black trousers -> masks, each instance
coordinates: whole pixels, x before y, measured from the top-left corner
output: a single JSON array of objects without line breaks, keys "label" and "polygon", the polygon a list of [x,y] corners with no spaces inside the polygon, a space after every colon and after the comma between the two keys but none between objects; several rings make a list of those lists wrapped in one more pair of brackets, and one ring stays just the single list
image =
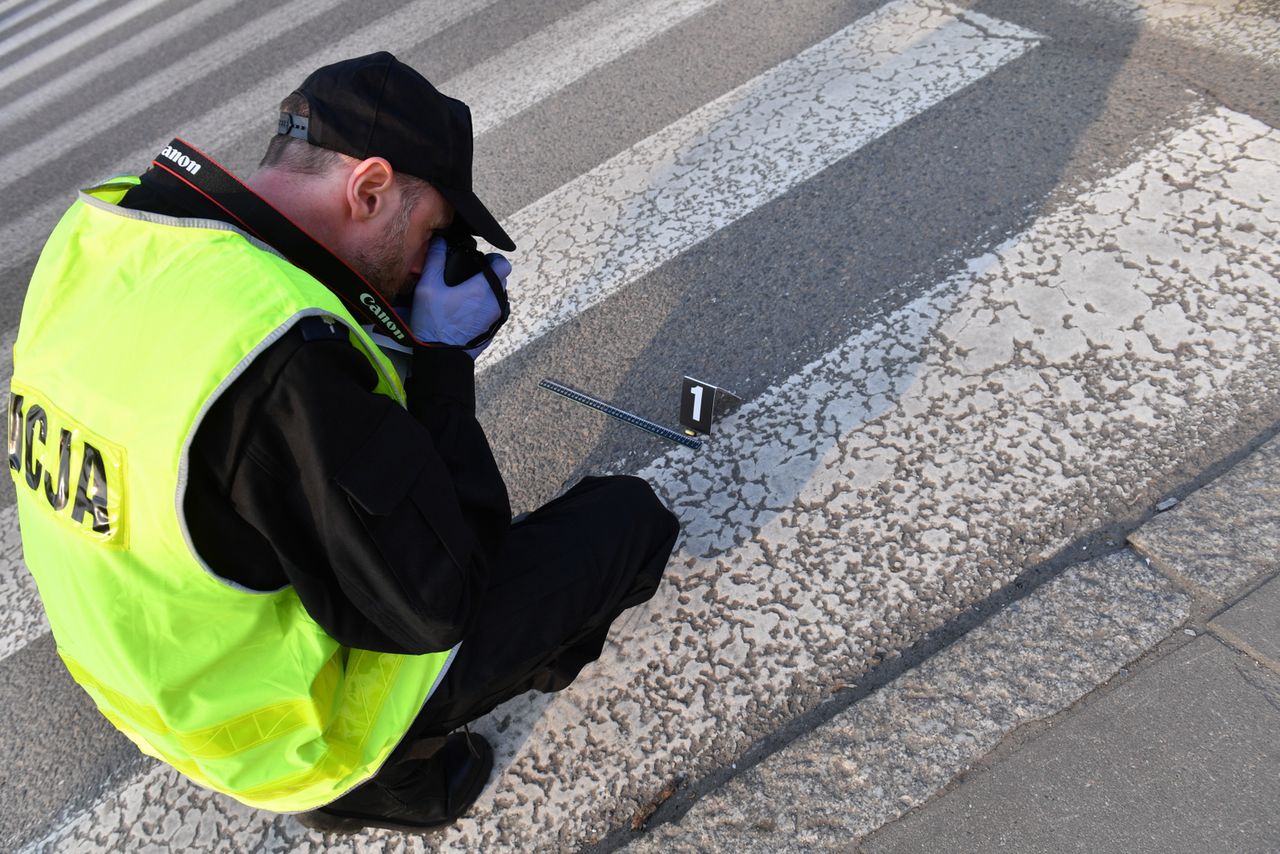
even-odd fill
[{"label": "black trousers", "polygon": [[567,492],[512,525],[502,559],[493,570],[481,612],[441,682],[378,777],[396,778],[394,767],[404,756],[429,757],[449,732],[488,713],[499,704],[530,689],[555,692],[569,685],[585,665],[599,658],[611,624],[621,612],[653,597],[673,549],[679,529],[677,518],[663,506],[644,479],[627,476],[585,478]]}]

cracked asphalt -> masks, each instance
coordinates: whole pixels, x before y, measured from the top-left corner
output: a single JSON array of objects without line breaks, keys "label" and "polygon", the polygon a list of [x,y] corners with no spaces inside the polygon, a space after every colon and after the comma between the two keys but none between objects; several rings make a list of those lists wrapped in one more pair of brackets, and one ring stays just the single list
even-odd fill
[{"label": "cracked asphalt", "polygon": [[[125,2],[103,0],[84,16],[8,49],[5,62],[43,66],[0,86],[0,134],[8,162],[3,326],[12,329],[37,246],[74,187],[116,170],[138,168],[176,132],[246,172],[266,136],[272,101],[326,57],[387,47],[488,110],[476,148],[476,185],[516,238],[512,323],[481,364],[479,409],[519,510],[536,505],[585,472],[633,472],[648,477],[681,518],[685,531],[657,598],[620,619],[602,659],[561,695],[517,697],[477,725],[498,751],[498,773],[471,814],[448,832],[418,839],[385,832],[331,839],[200,790],[142,758],[94,714],[60,667],[20,561],[9,491],[0,515],[0,693],[11,718],[0,785],[0,848],[31,850],[575,850],[617,837],[674,789],[698,787],[843,687],[866,681],[1006,588],[1030,568],[1093,548],[1280,422],[1280,99],[1275,88],[1277,13],[1269,3],[1003,2],[768,0],[504,3],[373,2],[358,12],[327,0],[296,0],[265,13],[241,3],[146,19],[162,37],[148,63],[113,50],[133,36],[125,26],[85,41],[84,67],[57,46]],[[680,373],[706,377],[745,398],[696,454],[587,412],[536,388],[548,376],[665,423],[675,422]],[[67,125],[81,111],[99,126],[89,139]]]}]

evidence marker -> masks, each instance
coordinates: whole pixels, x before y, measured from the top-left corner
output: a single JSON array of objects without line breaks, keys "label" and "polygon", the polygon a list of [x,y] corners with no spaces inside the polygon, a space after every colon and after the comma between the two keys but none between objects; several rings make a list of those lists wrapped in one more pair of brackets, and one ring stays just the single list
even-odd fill
[{"label": "evidence marker", "polygon": [[685,428],[685,434],[689,436],[710,435],[713,421],[741,403],[743,399],[726,390],[686,375],[683,379],[680,408],[680,422]]},{"label": "evidence marker", "polygon": [[700,440],[683,435],[676,431],[626,411],[586,394],[549,379],[542,379],[539,386],[602,413],[663,438],[693,449],[700,449]]}]

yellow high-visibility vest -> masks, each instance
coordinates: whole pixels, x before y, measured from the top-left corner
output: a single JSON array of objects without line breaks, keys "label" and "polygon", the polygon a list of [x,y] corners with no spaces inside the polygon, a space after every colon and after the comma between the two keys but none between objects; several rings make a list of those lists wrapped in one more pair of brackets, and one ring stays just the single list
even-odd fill
[{"label": "yellow high-visibility vest", "polygon": [[311,619],[291,586],[275,592],[250,591],[217,576],[195,553],[182,515],[190,443],[210,405],[258,355],[304,316],[322,315],[348,327],[351,344],[366,354],[380,378],[378,391],[404,403],[403,388],[389,363],[331,291],[269,248],[229,226],[125,210],[115,205],[138,179],[120,179],[82,193],[54,230],[34,271],[15,344],[8,445],[26,563],[35,578],[62,659],[105,716],[146,753],[171,765],[196,782],[256,807],[282,812],[306,810],[328,803],[375,773],[405,733],[451,659],[453,649],[412,657],[343,648]]}]

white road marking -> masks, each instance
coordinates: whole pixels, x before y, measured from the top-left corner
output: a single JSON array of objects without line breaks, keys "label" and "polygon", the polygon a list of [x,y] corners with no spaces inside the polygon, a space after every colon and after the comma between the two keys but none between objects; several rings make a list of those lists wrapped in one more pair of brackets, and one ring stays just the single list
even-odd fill
[{"label": "white road marking", "polygon": [[[257,83],[252,89],[237,94],[219,107],[194,118],[172,132],[216,156],[224,142],[249,127],[262,126],[265,133],[274,129],[274,112],[281,99],[320,65],[368,52],[370,44],[397,53],[489,6],[495,0],[415,0]],[[155,73],[86,114],[75,116],[77,125],[119,121],[168,95],[177,85],[185,85],[228,63],[245,51],[305,22],[334,5],[339,0],[309,0],[277,8],[184,59],[180,67],[180,84],[163,73]],[[0,231],[0,258],[22,258],[32,246],[39,246],[72,199],[70,195],[35,207]],[[16,177],[27,174],[39,162],[71,147],[80,139],[73,126],[65,125],[58,131],[0,158],[0,173]],[[151,146],[133,151],[106,174],[83,177],[84,183],[115,174],[141,171],[158,150]]]},{"label": "white road marking", "polygon": [[[18,24],[57,4],[61,0],[37,0],[24,8],[14,11],[0,19],[0,34],[12,29]],[[8,4],[10,8],[20,4],[23,0],[17,0],[17,2]]]},{"label": "white road marking", "polygon": [[[601,660],[555,698],[519,697],[477,724],[497,748],[500,773],[469,816],[435,844],[443,850],[523,851],[550,838],[574,845],[616,827],[678,774],[698,774],[728,762],[762,732],[820,702],[833,685],[855,679],[874,661],[919,639],[897,634],[904,624],[923,632],[921,614],[938,623],[990,592],[1118,507],[1142,501],[1185,456],[1179,446],[1184,430],[1208,440],[1220,413],[1252,398],[1275,398],[1280,375],[1280,133],[1246,116],[1220,109],[1010,240],[912,303],[852,337],[729,417],[699,455],[675,449],[643,471],[686,522],[684,540],[654,601],[626,614]],[[157,768],[52,833],[32,850],[82,851],[157,846],[162,851],[249,838],[263,851],[354,851],[371,844],[406,851],[405,836],[378,832],[330,840],[305,832],[291,820],[245,809]]]},{"label": "white road marking", "polygon": [[1280,132],[1242,114],[1220,110],[995,250],[917,301],[848,340],[732,415],[700,454],[675,449],[643,471],[686,522],[685,538],[654,601],[621,620],[605,658],[544,707],[527,714],[514,702],[476,728],[497,741],[510,764],[449,842],[451,849],[509,850],[538,838],[586,840],[622,823],[677,775],[702,773],[730,762],[757,737],[816,704],[837,684],[849,682],[1084,533],[1149,505],[1188,457],[1187,439],[1209,446],[1249,405],[1272,419],[1280,391]]},{"label": "white road marking", "polygon": [[0,39],[0,58],[46,33],[102,4],[105,0],[80,0],[52,14],[42,18],[37,22],[13,35]]},{"label": "white road marking", "polygon": [[[534,35],[468,74],[441,85],[447,92],[456,87],[460,96],[473,100],[474,114],[488,116],[483,126],[490,129],[584,75],[708,7],[719,0],[648,0],[642,3],[612,0],[594,4],[549,28],[552,36]],[[10,604],[5,616],[0,618],[0,661],[49,630],[38,600],[31,595],[35,589],[25,568],[0,552],[0,604]],[[10,329],[0,339],[0,393],[5,401],[12,369],[11,352],[16,330]],[[208,149],[216,151],[218,142],[242,116],[219,115],[203,123],[214,142]],[[287,89],[284,79],[300,81],[306,72],[296,68],[259,87],[264,95],[274,91],[274,98]],[[396,18],[384,21],[378,31],[365,35],[373,43],[381,43],[373,37],[404,32],[410,21]],[[607,18],[616,15],[628,31],[625,35],[603,24]],[[0,529],[7,537],[17,518],[0,516]],[[446,28],[450,21],[436,18],[433,27]],[[422,15],[420,8],[404,14],[416,18]],[[307,62],[320,64],[328,60],[314,57]],[[229,107],[231,111],[243,109],[239,102]],[[454,14],[460,15],[466,10],[455,5]],[[341,56],[348,47],[334,48]]]},{"label": "white road marking", "polygon": [[[607,0],[593,4],[532,35],[505,52],[442,84],[448,93],[467,102],[471,108],[476,137],[505,122],[536,103],[569,86],[592,71],[633,50],[720,1],[718,0]],[[512,68],[522,69],[523,86],[511,86]]]},{"label": "white road marking", "polygon": [[484,370],[635,280],[937,103],[1026,52],[1037,43],[1037,34],[986,16],[914,0],[897,0],[681,119],[515,214],[504,224],[528,261],[514,270],[508,284],[513,303],[512,318],[477,367]]},{"label": "white road marking", "polygon": [[[100,16],[60,38],[15,62],[9,63],[0,68],[0,88],[7,86],[58,59],[78,49],[100,35],[149,11],[166,0],[134,0],[129,3]],[[187,15],[179,15],[176,19],[184,19]],[[3,111],[0,111],[0,121],[3,121]],[[166,17],[165,23],[175,19]]]},{"label": "white road marking", "polygon": [[[539,32],[484,63],[439,85],[442,90],[469,102],[476,137],[622,55],[708,8],[719,0],[649,0],[643,3],[610,0],[593,4]],[[136,54],[145,45],[172,37],[172,29],[192,26],[234,0],[209,0],[108,52],[9,105],[0,106],[0,122],[13,123],[36,113],[52,101]],[[183,130],[183,136],[206,151],[218,152],[244,129],[269,114],[272,105],[326,58],[313,58],[279,73],[203,119],[196,119]],[[470,5],[457,4],[444,20],[415,6],[330,51],[334,60],[371,43],[399,51],[425,36],[415,30],[423,19],[431,19],[438,30],[484,7],[472,0]],[[56,198],[29,211],[0,233],[0,251],[10,252],[4,257],[22,257],[23,248],[38,245],[68,204],[67,198]],[[110,172],[118,173],[140,168],[156,151],[136,150]],[[512,85],[512,69],[523,69],[518,85]],[[43,137],[22,151],[50,145]],[[295,8],[291,17],[300,18],[304,13]],[[0,69],[1,86],[8,70]]]},{"label": "white road marking", "polygon": [[[676,822],[655,829],[621,849],[629,854],[679,854],[699,850],[695,841],[714,839],[718,848],[738,854],[771,853],[799,838],[808,851],[854,851],[862,838],[931,798],[957,775],[971,767],[1017,727],[1062,712],[1171,633],[1187,617],[1189,598],[1128,550],[1073,567],[910,670],[703,799]],[[775,825],[772,834],[759,828]]]},{"label": "white road marking", "polygon": [[[809,153],[807,165],[791,175],[816,172],[813,150],[830,144],[832,136],[854,135],[858,142],[846,153],[894,126],[1020,54],[1036,42],[1034,34],[984,16],[964,15],[983,29],[915,2],[897,2],[801,55],[805,63],[790,62],[695,113],[692,122],[679,123],[654,137],[645,153],[688,145],[692,127],[697,135],[719,139],[708,128],[760,142],[773,155],[782,157],[790,127],[776,127],[779,105],[769,106],[769,99],[788,99],[792,86],[804,92],[818,86],[826,99],[837,99],[841,109],[880,109],[882,114],[853,121],[796,122],[797,146]],[[159,765],[120,791],[106,794],[99,803],[28,850],[74,851],[137,845],[153,824],[139,821],[140,812],[160,804],[165,815],[186,814],[178,829],[156,826],[151,842],[180,849],[212,839],[211,834],[255,839],[259,850],[356,850],[364,841],[327,840],[305,833],[288,819],[276,819],[195,787]],[[731,169],[732,147],[721,150],[720,169]],[[882,79],[900,76],[912,84],[885,88]],[[565,204],[561,215],[576,216],[581,201]],[[614,171],[631,168],[635,159],[610,162]],[[391,837],[387,850],[402,850],[403,837]],[[642,272],[639,259],[628,266],[634,277]],[[753,198],[766,201],[773,196],[758,188]],[[839,57],[843,53],[869,52],[870,57]],[[898,100],[920,99],[904,108]],[[852,67],[858,73],[842,82]],[[689,4],[673,4],[673,8],[689,9]],[[827,154],[826,166],[838,159]],[[806,98],[803,108],[815,108]],[[561,201],[571,196],[560,192]]]},{"label": "white road marking", "polygon": [[[305,26],[309,20],[327,13],[340,0],[303,0],[274,8],[261,17],[250,20],[165,68],[158,68],[146,77],[87,110],[68,117],[59,127],[39,139],[4,154],[0,159],[0,175],[16,177],[25,176],[82,143],[85,138],[84,128],[107,127],[137,114],[171,94],[177,89],[199,80],[236,61],[237,57],[264,44],[296,27]],[[303,79],[300,75],[285,91],[289,91]],[[68,203],[64,198],[57,203],[64,207]]]},{"label": "white road marking", "polygon": [[1074,567],[924,661],[695,804],[688,814],[624,846],[627,854],[683,854],[696,848],[694,840],[716,840],[717,847],[739,853],[785,850],[799,836],[807,851],[855,850],[859,840],[937,794],[946,784],[989,752],[1016,728],[1062,712],[1166,637],[1187,617],[1189,598],[1127,550]]},{"label": "white road marking", "polygon": [[23,563],[21,541],[18,530],[16,506],[11,505],[0,511],[0,661],[47,633],[49,628],[34,580]]},{"label": "white road marking", "polygon": [[0,32],[11,25],[11,19],[10,12],[28,0],[0,0]]},{"label": "white road marking", "polygon": [[[209,18],[236,5],[239,0],[204,0],[187,8],[182,15],[166,17],[148,26],[137,29],[132,35],[101,52],[78,63],[73,71],[53,78],[14,101],[0,105],[0,124],[16,125],[25,119],[49,108],[51,104],[86,85],[88,81],[103,78],[112,70],[158,44],[171,40],[184,31],[198,27]],[[9,68],[1,73],[8,74]]]},{"label": "white road marking", "polygon": [[[396,50],[400,42],[409,43],[422,37],[424,25],[436,31],[446,28],[458,19],[488,4],[491,0],[448,3],[449,13],[427,14],[423,3],[411,4],[306,60],[305,68],[300,64],[278,74],[256,88],[250,97],[239,98],[195,123],[213,137],[227,131],[226,123],[237,122],[236,130],[246,126],[248,115],[256,112],[253,97],[280,99],[280,93],[290,91],[315,67],[352,54],[358,44],[393,44],[389,49]],[[19,650],[49,629],[40,602],[29,597],[31,583],[25,566],[14,567],[0,552],[0,602],[11,602],[14,610],[0,625],[0,661]],[[197,63],[213,62],[218,51],[226,51],[236,34],[249,30],[259,31],[256,38],[263,39],[276,34],[278,29],[298,25],[299,6],[289,4],[215,42],[190,61]],[[12,372],[12,342],[17,330],[9,330],[3,365],[4,397],[7,406],[7,391]],[[161,73],[141,82],[130,91],[150,91],[164,80]],[[307,0],[308,12],[321,15],[329,7],[312,5],[312,0]],[[143,163],[155,153],[148,150],[134,158]],[[16,516],[0,522],[16,525]],[[248,50],[249,46],[237,44],[237,50]],[[434,3],[445,4],[445,0],[430,0]],[[65,208],[66,200],[56,202]]]},{"label": "white road marking", "polygon": [[1275,3],[1269,0],[1126,0],[1070,0],[1075,4],[1138,23],[1159,33],[1206,48],[1221,51],[1230,56],[1242,56],[1273,64],[1280,64],[1280,20],[1277,16]]}]

